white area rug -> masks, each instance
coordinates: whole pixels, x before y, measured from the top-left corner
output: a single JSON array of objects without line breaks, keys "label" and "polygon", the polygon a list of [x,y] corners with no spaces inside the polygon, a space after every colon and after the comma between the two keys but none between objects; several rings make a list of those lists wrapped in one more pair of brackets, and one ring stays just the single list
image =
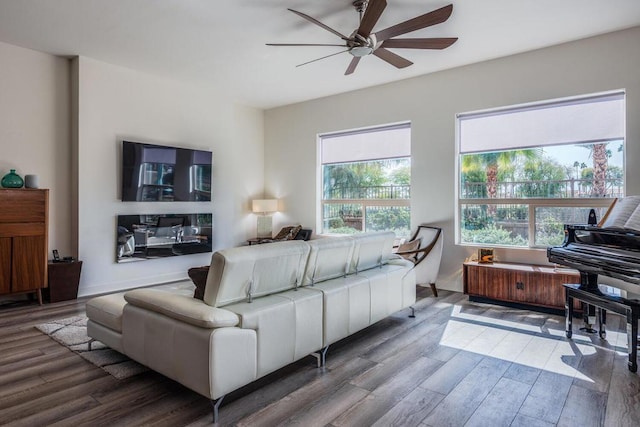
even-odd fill
[{"label": "white area rug", "polygon": [[77,353],[82,357],[97,366],[101,368],[113,376],[118,379],[124,379],[149,370],[145,366],[141,365],[122,354],[109,348],[99,341],[93,341],[89,351],[89,343],[91,339],[87,335],[87,330],[86,328],[87,320],[86,316],[77,316],[69,318],[61,319],[42,324],[35,327],[53,339]]}]

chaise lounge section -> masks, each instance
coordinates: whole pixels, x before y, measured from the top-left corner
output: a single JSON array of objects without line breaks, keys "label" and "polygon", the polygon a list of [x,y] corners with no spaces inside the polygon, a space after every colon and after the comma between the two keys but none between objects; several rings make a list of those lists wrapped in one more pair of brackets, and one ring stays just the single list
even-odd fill
[{"label": "chaise lounge section", "polygon": [[412,263],[391,253],[395,234],[385,232],[305,241],[291,241],[221,250],[213,254],[203,300],[158,289],[140,289],[95,298],[87,302],[88,334],[137,361],[212,400],[214,407],[214,423],[218,418],[218,408],[226,394],[310,354],[316,355],[319,365],[323,365],[329,345],[350,335],[401,309],[409,307],[416,301],[416,281]]}]

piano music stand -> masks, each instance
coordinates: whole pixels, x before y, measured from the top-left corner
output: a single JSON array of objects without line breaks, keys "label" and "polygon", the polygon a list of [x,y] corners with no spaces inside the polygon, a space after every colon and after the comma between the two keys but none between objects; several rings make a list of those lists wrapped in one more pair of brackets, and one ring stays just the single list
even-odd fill
[{"label": "piano music stand", "polygon": [[606,311],[610,311],[621,315],[626,318],[626,325],[628,352],[628,369],[632,372],[637,372],[638,321],[640,316],[640,300],[624,298],[609,292],[609,286],[600,285],[597,289],[589,289],[577,284],[564,284],[565,292],[566,334],[567,338],[571,339],[572,335],[573,303],[574,298],[578,300],[597,307],[597,314],[600,338],[604,339],[606,335]]}]

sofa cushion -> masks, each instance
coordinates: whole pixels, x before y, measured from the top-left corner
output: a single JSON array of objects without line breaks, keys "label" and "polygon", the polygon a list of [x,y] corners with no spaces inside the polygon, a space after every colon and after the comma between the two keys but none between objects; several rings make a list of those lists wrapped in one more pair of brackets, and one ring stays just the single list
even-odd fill
[{"label": "sofa cushion", "polygon": [[197,299],[203,300],[207,277],[209,270],[210,266],[204,266],[200,267],[193,267],[188,270],[188,275],[195,285],[196,287],[193,297]]},{"label": "sofa cushion", "polygon": [[94,322],[114,331],[118,332],[122,332],[122,317],[123,309],[127,302],[124,297],[124,293],[116,293],[93,298],[86,303],[86,314],[88,318]]},{"label": "sofa cushion", "polygon": [[323,345],[323,302],[322,293],[312,288],[300,288],[280,293],[278,296],[291,300],[294,304],[295,328],[294,335],[295,339],[294,354],[294,359],[297,360],[308,355],[313,352],[319,350]]},{"label": "sofa cushion", "polygon": [[157,289],[137,289],[125,293],[124,297],[127,302],[138,307],[144,308],[192,325],[204,328],[230,327],[238,324],[239,320],[238,316],[230,311],[209,306],[198,300],[182,295],[177,295]]},{"label": "sofa cushion", "polygon": [[349,269],[349,273],[355,273],[377,267],[387,263],[392,254],[393,243],[396,235],[392,232],[377,232],[375,233],[369,233],[357,234],[353,236],[354,244],[354,250]]},{"label": "sofa cushion", "polygon": [[310,252],[304,275],[303,284],[305,286],[344,276],[348,273],[349,266],[353,253],[354,242],[351,237],[331,237],[309,241]]},{"label": "sofa cushion", "polygon": [[264,245],[246,246],[222,250],[215,253],[212,258],[211,268],[207,280],[204,298],[206,304],[216,307],[220,307],[240,301],[245,301],[295,288],[302,282],[302,277],[309,252],[309,246],[307,242],[294,240]]},{"label": "sofa cushion", "polygon": [[251,303],[245,302],[238,302],[225,307],[237,314],[241,320],[239,326],[243,329],[250,329],[256,332],[258,345],[257,364],[258,377],[263,376],[295,361],[295,305],[290,299],[284,298],[279,295],[270,295],[257,299]]},{"label": "sofa cushion", "polygon": [[321,282],[315,285],[312,289],[321,291],[323,295],[323,346],[327,346],[360,330],[370,325],[370,290],[368,278],[354,275],[350,275]]},{"label": "sofa cushion", "polygon": [[251,303],[241,302],[229,305],[224,308],[238,314],[241,319],[240,327],[244,329],[251,329],[256,331],[258,346],[258,375],[262,376],[322,348],[322,324],[323,302],[322,293],[313,289],[298,289],[287,291],[257,299]]}]

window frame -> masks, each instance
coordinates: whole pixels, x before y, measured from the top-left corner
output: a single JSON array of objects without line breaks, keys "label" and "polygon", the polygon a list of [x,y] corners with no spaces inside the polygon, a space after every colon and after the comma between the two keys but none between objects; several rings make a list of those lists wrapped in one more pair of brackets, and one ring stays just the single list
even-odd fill
[{"label": "window frame", "polygon": [[[554,99],[494,108],[455,114],[455,176],[454,241],[457,246],[478,247],[492,246],[491,247],[521,250],[542,250],[548,247],[535,244],[536,217],[535,212],[538,207],[579,208],[608,208],[615,198],[607,197],[577,198],[461,198],[462,172],[461,137],[461,119],[474,115],[506,114],[518,110],[537,108],[553,105],[559,105],[573,101],[585,101],[609,96],[622,95],[624,102],[623,122],[626,116],[626,93],[624,89],[588,94],[578,96]],[[462,218],[462,205],[528,205],[528,246],[515,246],[484,243],[462,242],[461,218]],[[623,185],[623,193],[626,194],[627,171],[626,142],[626,125],[625,127],[622,142],[624,148],[623,163],[624,180]],[[476,154],[490,152],[490,150],[474,152]],[[582,143],[589,143],[598,141],[586,141]]]},{"label": "window frame", "polygon": [[[324,181],[323,172],[324,163],[322,157],[323,139],[338,136],[344,136],[396,129],[402,129],[407,128],[411,131],[411,121],[404,121],[389,124],[372,126],[341,131],[321,133],[317,135],[316,154],[316,221],[316,229],[319,235],[336,236],[336,233],[325,232],[324,225],[324,205],[347,205],[349,204],[360,205],[362,209],[362,214],[363,232],[366,232],[366,207],[405,207],[411,209],[411,194],[408,199],[339,199],[325,200],[323,184]],[[393,159],[404,159],[408,158],[411,163],[412,157],[410,152],[408,156],[393,157]],[[381,158],[380,159],[358,160],[352,162],[385,160]],[[411,193],[412,183],[409,183],[409,192]]]}]

